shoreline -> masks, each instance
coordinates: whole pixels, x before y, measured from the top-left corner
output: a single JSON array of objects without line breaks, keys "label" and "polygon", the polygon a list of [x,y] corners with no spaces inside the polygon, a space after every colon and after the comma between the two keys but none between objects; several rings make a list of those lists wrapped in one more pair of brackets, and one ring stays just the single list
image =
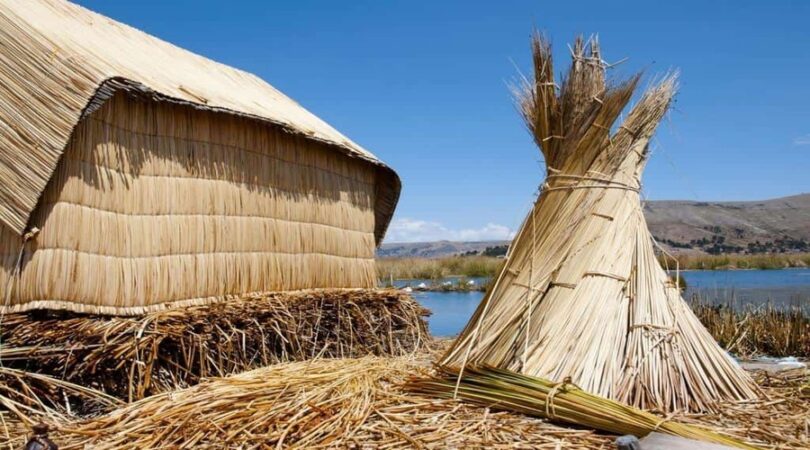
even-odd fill
[{"label": "shoreline", "polygon": [[[432,280],[453,277],[479,278],[496,276],[500,271],[505,259],[499,257],[476,255],[457,256],[435,258],[415,257],[376,258],[378,278],[384,282],[391,280]],[[810,269],[810,253],[781,253],[779,254],[735,254],[713,255],[684,255],[676,256],[680,271],[742,271],[798,269]],[[675,272],[674,261],[670,258],[658,258],[663,267],[669,266],[671,271]]]}]

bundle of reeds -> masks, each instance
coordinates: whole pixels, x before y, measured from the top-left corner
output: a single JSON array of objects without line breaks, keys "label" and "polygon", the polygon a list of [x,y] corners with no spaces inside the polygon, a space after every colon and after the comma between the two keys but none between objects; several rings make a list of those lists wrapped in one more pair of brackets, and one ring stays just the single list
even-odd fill
[{"label": "bundle of reeds", "polygon": [[592,428],[622,435],[629,434],[641,437],[654,431],[658,431],[678,436],[746,449],[757,448],[732,438],[698,427],[681,424],[645,411],[585,392],[568,381],[556,383],[540,378],[522,375],[506,370],[487,367],[467,368],[463,374],[458,370],[444,368],[439,376],[428,379],[415,379],[410,388],[419,393],[449,398],[454,396],[484,406],[547,418],[559,422]]},{"label": "bundle of reeds", "polygon": [[[365,355],[402,355],[423,349],[430,339],[424,317],[428,312],[406,294],[392,290],[312,290],[289,293],[271,293],[221,301],[210,305],[165,310],[138,317],[95,316],[46,313],[11,314],[5,316],[0,330],[3,346],[0,357],[5,366],[48,375],[73,383],[94,388],[128,401],[137,400],[149,395],[197,383],[203,377],[222,376],[269,364],[322,357],[353,357]],[[55,403],[63,403],[63,398],[56,398]]]},{"label": "bundle of reeds", "polygon": [[512,244],[503,269],[454,346],[442,359],[442,364],[457,367],[488,365],[557,381],[568,378],[588,392],[639,407],[663,410],[707,410],[720,399],[750,399],[756,396],[756,387],[735,362],[719,347],[691,311],[656,259],[653,240],[645,222],[640,201],[641,175],[649,154],[649,140],[667,111],[677,86],[675,76],[669,76],[647,90],[621,123],[615,123],[635,92],[640,76],[616,83],[606,81],[606,68],[597,42],[578,39],[572,48],[573,63],[566,78],[558,83],[554,77],[550,44],[537,34],[532,41],[534,77],[518,88],[518,101],[527,125],[547,163],[547,173],[540,194]]}]

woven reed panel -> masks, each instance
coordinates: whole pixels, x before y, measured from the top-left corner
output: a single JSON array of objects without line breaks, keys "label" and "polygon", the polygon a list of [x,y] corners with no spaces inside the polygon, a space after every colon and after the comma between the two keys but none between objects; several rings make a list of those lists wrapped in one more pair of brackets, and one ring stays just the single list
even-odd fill
[{"label": "woven reed panel", "polygon": [[[79,124],[31,222],[42,231],[26,245],[18,275],[12,282],[10,302],[14,310],[44,307],[86,312],[121,314],[141,313],[167,303],[203,303],[217,297],[263,291],[283,291],[313,288],[366,288],[375,286],[375,168],[359,160],[349,159],[322,144],[246,118],[118,94]],[[7,229],[3,233],[3,271],[0,276],[3,291],[16,264],[21,238]]]}]

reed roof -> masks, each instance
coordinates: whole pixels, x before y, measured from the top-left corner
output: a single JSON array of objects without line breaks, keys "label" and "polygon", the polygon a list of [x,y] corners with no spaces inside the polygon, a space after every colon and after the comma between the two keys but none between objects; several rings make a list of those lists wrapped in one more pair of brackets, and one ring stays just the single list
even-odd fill
[{"label": "reed roof", "polygon": [[359,158],[379,168],[375,235],[379,244],[384,234],[399,196],[400,182],[395,172],[376,157],[255,75],[213,61],[79,6],[62,0],[0,0],[0,148],[0,222],[22,235],[38,200],[53,172],[76,124],[117,91],[122,90],[150,96],[153,100],[176,102],[199,108],[251,117],[327,144],[350,157]]}]

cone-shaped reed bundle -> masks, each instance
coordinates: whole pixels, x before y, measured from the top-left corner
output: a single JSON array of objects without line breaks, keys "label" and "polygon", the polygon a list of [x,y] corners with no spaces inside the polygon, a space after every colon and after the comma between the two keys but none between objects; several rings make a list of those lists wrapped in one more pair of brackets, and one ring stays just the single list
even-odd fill
[{"label": "cone-shaped reed bundle", "polygon": [[541,192],[513,242],[504,267],[464,331],[441,361],[448,366],[488,365],[558,381],[569,377],[586,391],[635,406],[664,410],[706,410],[719,399],[750,399],[757,394],[752,382],[702,327],[656,259],[652,239],[643,216],[640,198],[640,177],[649,154],[648,143],[669,106],[677,86],[674,74],[647,90],[621,124],[614,123],[631,98],[640,78],[636,76],[618,83],[607,83],[598,44],[578,39],[572,49],[573,63],[566,78],[559,83],[554,79],[550,45],[538,35],[532,41],[535,77],[519,89],[518,98],[523,116],[547,163],[547,174]]}]

